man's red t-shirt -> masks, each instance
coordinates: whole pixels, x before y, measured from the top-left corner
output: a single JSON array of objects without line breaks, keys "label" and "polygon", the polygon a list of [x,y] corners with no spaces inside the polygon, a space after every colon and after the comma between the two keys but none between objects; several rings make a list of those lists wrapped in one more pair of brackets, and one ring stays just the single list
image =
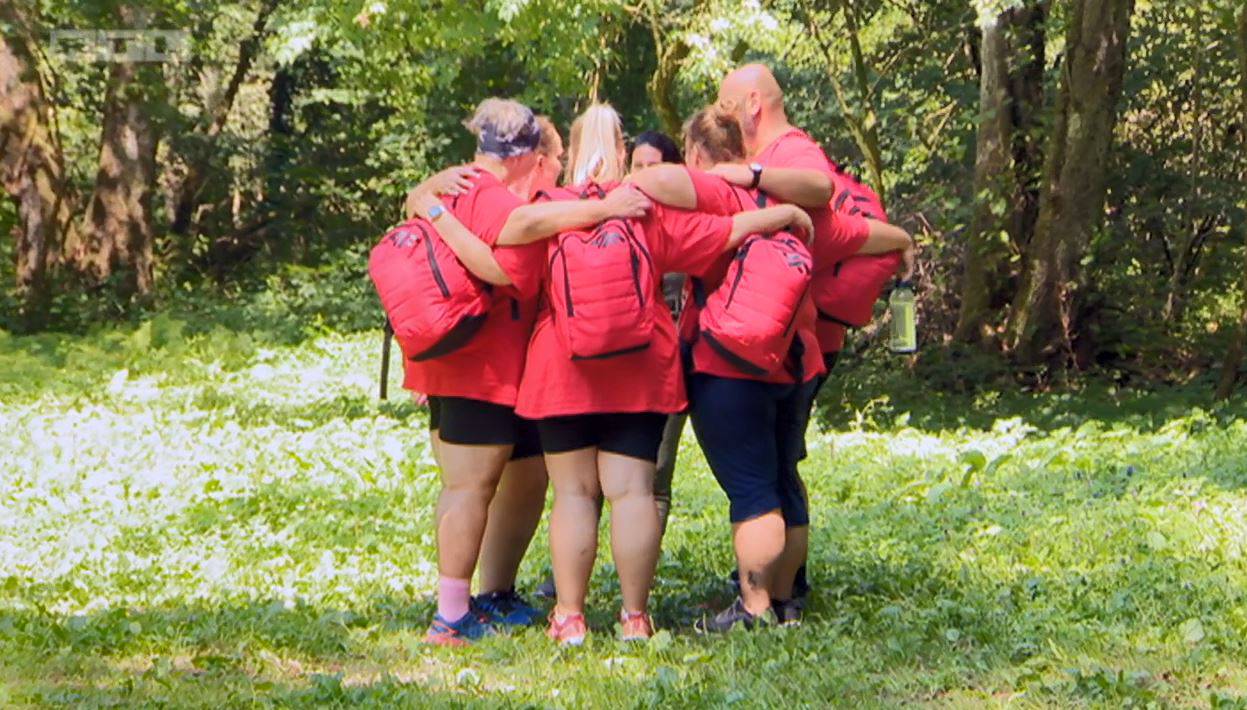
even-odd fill
[{"label": "man's red t-shirt", "polygon": [[[807,210],[815,227],[816,239],[811,251],[815,266],[814,279],[828,278],[835,264],[859,252],[869,236],[869,225],[863,218],[834,212],[830,205],[825,208]],[[794,128],[776,139],[756,155],[754,161],[765,167],[824,171],[835,184],[838,179],[832,163],[820,146],[804,131]],[[838,352],[844,345],[844,328],[838,324],[820,319],[817,323],[817,332],[820,349],[825,353]]]},{"label": "man's red t-shirt", "polygon": [[[528,349],[527,365],[520,385],[516,413],[532,419],[588,414],[653,412],[670,414],[685,410],[687,401],[675,327],[661,292],[661,278],[656,278],[650,303],[654,311],[653,340],[646,350],[601,360],[573,360],[556,333],[548,306],[543,303]],[[657,274],[684,273],[696,276],[703,275],[723,253],[732,230],[732,218],[656,205],[645,218],[631,222],[636,235],[649,247]],[[534,266],[517,273],[517,278],[530,280],[528,284],[516,283],[522,292],[532,289],[532,280],[542,283],[547,279],[548,253],[544,250]],[[578,199],[579,190],[558,190],[550,196],[555,199]],[[549,240],[548,249],[556,248],[557,240]]]},{"label": "man's red t-shirt", "polygon": [[[774,371],[760,376],[745,374],[731,364],[697,335],[700,312],[693,294],[689,292],[680,322],[681,339],[692,344],[693,372],[728,378],[753,380],[771,383],[790,384],[796,380],[791,368],[783,364]],[[719,178],[697,170],[689,169],[697,197],[697,210],[718,215],[731,215],[758,208],[756,193],[734,186]],[[801,380],[806,382],[822,374],[825,369],[815,330],[817,312],[811,299],[807,298],[802,304],[796,318],[796,338],[803,346],[800,368]],[[727,273],[732,257],[730,253],[719,258],[701,281],[707,294],[719,286]]]},{"label": "man's red t-shirt", "polygon": [[[484,401],[507,406],[515,406],[529,339],[538,312],[535,293],[523,294],[516,288],[494,289],[494,302],[483,327],[464,347],[445,356],[421,362],[406,361],[403,387],[432,396],[458,397]],[[467,228],[491,246],[495,244],[511,212],[526,203],[507,189],[494,175],[482,171],[466,194],[455,197],[444,197],[443,203]],[[495,249],[500,265],[515,280],[509,268],[515,264],[519,255],[528,252],[544,253],[543,245],[530,245],[526,247]]]}]

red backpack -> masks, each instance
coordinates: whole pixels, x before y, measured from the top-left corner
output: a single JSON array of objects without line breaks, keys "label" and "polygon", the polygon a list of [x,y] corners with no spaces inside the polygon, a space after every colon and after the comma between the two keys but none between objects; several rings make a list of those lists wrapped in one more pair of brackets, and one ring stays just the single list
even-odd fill
[{"label": "red backpack", "polygon": [[[894,277],[903,260],[899,251],[885,254],[852,256],[836,264],[829,275],[820,275],[813,285],[812,294],[821,319],[835,322],[850,328],[860,328],[868,324],[873,316],[874,305],[886,284]],[[834,183],[836,193],[831,204],[832,209],[838,213],[866,217],[886,222],[888,218],[878,194],[852,175],[837,168]]]},{"label": "red backpack", "polygon": [[738,249],[721,284],[707,297],[700,281],[694,281],[694,294],[699,306],[699,336],[722,357],[745,374],[760,376],[774,371],[783,364],[793,344],[799,310],[809,290],[813,268],[813,260],[807,247],[802,241],[787,233],[751,236]]},{"label": "red backpack", "polygon": [[[610,219],[589,230],[575,230],[560,234],[552,250],[547,294],[555,329],[574,360],[602,359],[639,351],[649,347],[654,327],[654,311],[651,301],[657,297],[657,277],[651,254],[645,242],[637,237],[628,220]],[[601,187],[591,186],[581,195],[581,199],[604,198],[606,193]]]},{"label": "red backpack", "polygon": [[480,281],[465,268],[428,222],[421,219],[412,219],[388,232],[372,250],[369,261],[369,271],[393,331],[405,356],[412,361],[423,361],[443,356],[462,348],[483,326],[493,303],[490,286]]}]

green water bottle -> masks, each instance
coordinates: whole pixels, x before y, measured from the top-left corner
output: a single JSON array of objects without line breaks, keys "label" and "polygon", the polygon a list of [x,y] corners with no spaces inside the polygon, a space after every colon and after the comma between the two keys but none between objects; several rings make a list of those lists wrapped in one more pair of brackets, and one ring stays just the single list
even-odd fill
[{"label": "green water bottle", "polygon": [[889,307],[892,321],[891,330],[890,349],[895,354],[911,354],[917,351],[916,318],[916,299],[912,281],[898,281],[889,298]]}]

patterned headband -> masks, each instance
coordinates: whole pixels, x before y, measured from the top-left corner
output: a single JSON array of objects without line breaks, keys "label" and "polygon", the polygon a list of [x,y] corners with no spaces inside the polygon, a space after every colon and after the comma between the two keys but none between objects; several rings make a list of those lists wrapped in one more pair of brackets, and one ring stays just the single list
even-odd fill
[{"label": "patterned headband", "polygon": [[509,138],[503,138],[498,135],[497,130],[494,126],[486,124],[483,128],[478,141],[478,152],[495,156],[504,159],[531,152],[539,146],[541,137],[540,127],[534,116],[530,116],[527,124]]}]

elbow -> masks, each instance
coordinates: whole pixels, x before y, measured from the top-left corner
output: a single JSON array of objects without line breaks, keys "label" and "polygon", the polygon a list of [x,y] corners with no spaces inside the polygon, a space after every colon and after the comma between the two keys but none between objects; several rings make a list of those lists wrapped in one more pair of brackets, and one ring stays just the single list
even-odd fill
[{"label": "elbow", "polygon": [[653,199],[673,207],[690,210],[697,209],[696,195],[690,175],[683,166],[673,165],[660,165],[647,168],[638,175],[636,181],[637,187]]},{"label": "elbow", "polygon": [[818,180],[811,187],[811,203],[808,207],[816,208],[821,207],[826,207],[832,200],[834,196],[834,184],[830,177],[824,175],[820,175]]}]

